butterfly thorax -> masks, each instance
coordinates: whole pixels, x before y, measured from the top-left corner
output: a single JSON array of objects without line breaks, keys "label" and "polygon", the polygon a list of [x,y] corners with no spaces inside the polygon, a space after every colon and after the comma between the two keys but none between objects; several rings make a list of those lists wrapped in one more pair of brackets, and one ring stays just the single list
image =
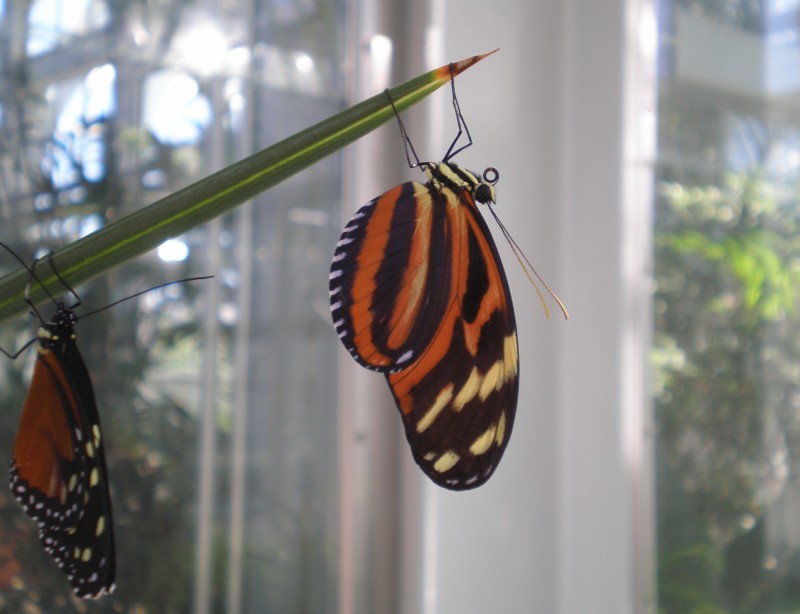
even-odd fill
[{"label": "butterfly thorax", "polygon": [[495,195],[494,184],[497,180],[497,171],[492,168],[487,169],[484,173],[482,178],[470,171],[451,162],[441,162],[437,164],[425,164],[423,168],[428,180],[428,184],[438,191],[448,188],[458,193],[465,191],[469,192],[475,201],[484,204],[495,202]]}]

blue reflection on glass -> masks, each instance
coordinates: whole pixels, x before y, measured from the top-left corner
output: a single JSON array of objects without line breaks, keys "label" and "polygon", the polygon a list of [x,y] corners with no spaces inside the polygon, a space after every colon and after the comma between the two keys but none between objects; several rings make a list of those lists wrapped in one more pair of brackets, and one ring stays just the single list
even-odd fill
[{"label": "blue reflection on glass", "polygon": [[198,82],[184,71],[173,69],[165,69],[153,73],[146,78],[144,86],[143,116],[145,126],[160,143],[175,146],[196,144],[201,138],[212,117],[212,109],[207,97],[200,92]]},{"label": "blue reflection on glass", "polygon": [[56,121],[56,134],[49,152],[52,183],[58,189],[63,189],[83,179],[94,183],[102,181],[107,174],[106,163],[106,148],[103,122],[116,112],[116,68],[111,64],[106,64],[91,70],[81,82],[77,84],[67,96]]},{"label": "blue reflection on glass", "polygon": [[106,2],[99,0],[35,0],[28,13],[29,33],[26,46],[28,56],[38,56],[52,50],[69,37],[103,29],[110,22],[111,14]]}]

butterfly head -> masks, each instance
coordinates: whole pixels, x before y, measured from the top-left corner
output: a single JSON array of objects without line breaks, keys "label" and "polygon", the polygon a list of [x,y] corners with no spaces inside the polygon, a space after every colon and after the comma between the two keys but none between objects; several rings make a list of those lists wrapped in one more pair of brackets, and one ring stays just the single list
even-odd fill
[{"label": "butterfly head", "polygon": [[57,304],[57,310],[48,324],[53,328],[60,329],[72,329],[77,322],[78,318],[71,308],[67,307],[62,301]]},{"label": "butterfly head", "polygon": [[499,180],[499,173],[494,167],[488,167],[482,174],[482,179],[474,189],[474,197],[476,201],[482,204],[496,203],[496,198],[494,186]]},{"label": "butterfly head", "polygon": [[44,347],[51,347],[61,339],[67,337],[74,338],[74,328],[78,318],[76,314],[68,307],[63,303],[59,301],[56,312],[48,322],[44,322],[41,327],[37,336]]}]

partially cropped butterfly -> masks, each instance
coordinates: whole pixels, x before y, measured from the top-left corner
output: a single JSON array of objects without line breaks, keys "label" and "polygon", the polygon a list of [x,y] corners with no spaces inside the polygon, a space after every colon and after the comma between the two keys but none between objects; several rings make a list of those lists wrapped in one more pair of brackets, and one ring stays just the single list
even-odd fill
[{"label": "partially cropped butterfly", "polygon": [[[1,243],[27,270],[32,280],[38,281],[56,305],[56,312],[48,322],[44,320],[26,294],[26,302],[40,324],[38,335],[14,354],[0,350],[13,360],[33,343],[38,342],[37,353],[32,379],[23,407],[14,444],[9,472],[11,491],[27,515],[38,523],[40,542],[66,575],[75,593],[82,598],[96,598],[113,592],[115,585],[115,554],[112,512],[102,433],[90,375],[77,347],[75,328],[78,318],[74,311],[81,303],[77,293],[63,280],[54,267],[53,272],[77,301],[70,306],[55,300],[37,278],[34,270],[36,263],[30,268],[7,246]],[[90,315],[121,302],[117,302],[83,316]],[[139,296],[141,292],[122,300]],[[199,277],[180,281],[208,278]]]},{"label": "partially cropped butterfly", "polygon": [[[39,537],[42,544],[66,575],[75,593],[81,598],[95,598],[114,591],[115,555],[111,505],[101,428],[90,376],[76,344],[75,325],[78,319],[73,310],[81,302],[70,288],[78,301],[71,306],[56,301],[57,311],[49,321],[44,321],[30,300],[27,304],[40,323],[38,335],[15,354],[6,354],[14,359],[33,342],[38,342],[37,355],[32,378],[21,414],[9,471],[11,491],[26,513],[39,524]],[[29,268],[31,278],[36,279],[34,268]]]},{"label": "partially cropped butterfly", "polygon": [[[407,182],[389,190],[358,210],[344,229],[333,256],[329,278],[332,319],[340,340],[360,365],[384,373],[401,414],[414,459],[432,481],[451,490],[465,490],[481,486],[493,474],[507,446],[514,423],[519,387],[518,345],[514,312],[507,280],[494,242],[476,203],[494,204],[498,172],[491,167],[481,175],[458,166],[450,159],[473,143],[450,82],[459,132],[441,163],[420,162],[395,110],[410,167],[422,167],[428,182]],[[519,259],[520,250],[500,224]],[[459,148],[455,147],[464,132],[469,142]],[[563,305],[542,281],[564,312]]]}]

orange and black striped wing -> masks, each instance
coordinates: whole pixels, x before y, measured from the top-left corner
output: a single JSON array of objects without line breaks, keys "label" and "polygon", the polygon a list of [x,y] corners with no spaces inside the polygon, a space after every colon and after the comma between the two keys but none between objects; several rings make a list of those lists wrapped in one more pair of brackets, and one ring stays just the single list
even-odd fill
[{"label": "orange and black striped wing", "polygon": [[514,313],[506,278],[496,247],[485,222],[468,192],[457,193],[447,187],[439,192],[431,191],[431,198],[447,211],[448,227],[447,247],[454,280],[449,289],[448,307],[425,351],[410,366],[386,376],[402,415],[407,437],[416,462],[435,483],[455,491],[479,487],[493,474],[504,452],[513,427],[518,395],[518,349]]},{"label": "orange and black striped wing", "polygon": [[518,394],[518,352],[514,314],[506,279],[494,242],[469,192],[412,183],[399,186],[361,209],[342,235],[332,266],[331,290],[334,321],[344,344],[361,364],[384,372],[398,406],[415,461],[434,482],[448,489],[463,490],[478,487],[492,475],[505,449],[512,429]]},{"label": "orange and black striped wing", "polygon": [[434,207],[427,186],[417,182],[408,182],[393,188],[358,210],[345,228],[337,245],[331,265],[329,288],[333,321],[339,338],[355,360],[364,367],[385,373],[399,370],[411,363],[423,353],[447,310],[452,272],[449,251],[446,246],[448,221],[446,211],[440,207]]},{"label": "orange and black striped wing", "polygon": [[11,490],[27,514],[39,523],[39,537],[44,547],[67,576],[76,594],[86,599],[113,592],[115,575],[114,539],[107,474],[98,414],[88,371],[72,338],[61,336],[39,349],[30,388],[24,404],[14,445],[10,473]]}]

